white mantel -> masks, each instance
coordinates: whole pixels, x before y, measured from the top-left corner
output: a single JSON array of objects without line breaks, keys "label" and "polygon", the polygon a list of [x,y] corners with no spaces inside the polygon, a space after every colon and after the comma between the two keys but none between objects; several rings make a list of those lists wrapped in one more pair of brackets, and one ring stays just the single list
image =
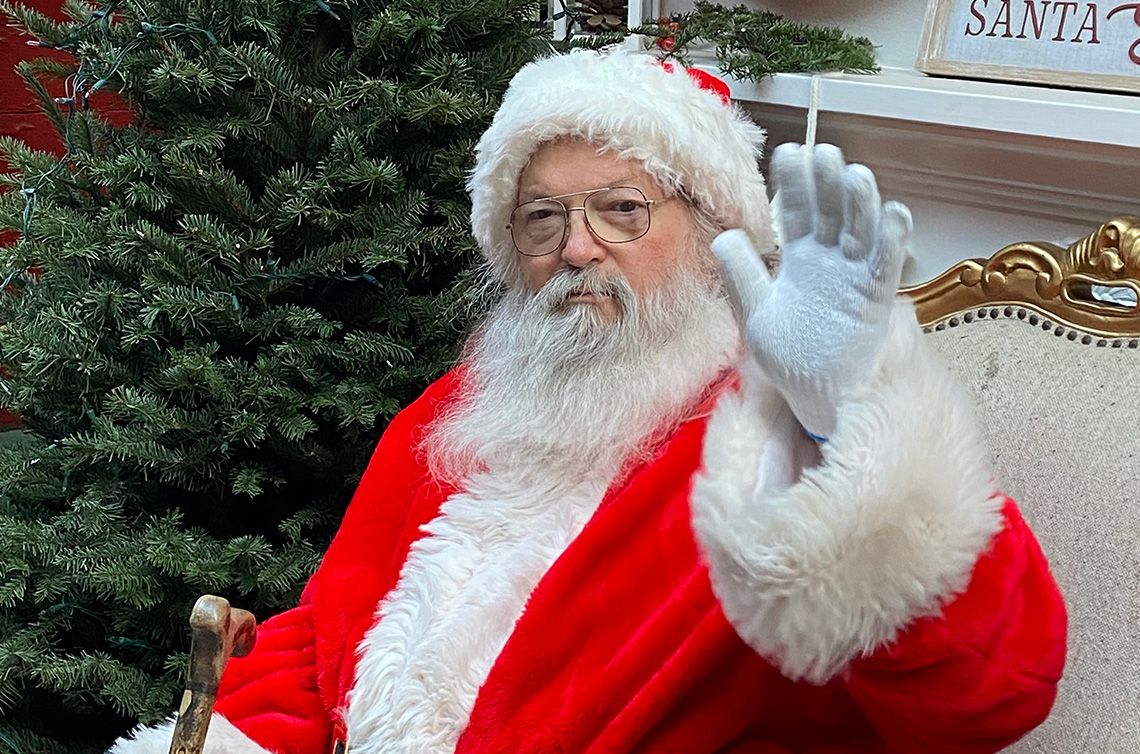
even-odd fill
[{"label": "white mantel", "polygon": [[[874,41],[883,73],[871,75],[824,74],[815,82],[818,119],[816,141],[841,145],[850,161],[862,162],[876,171],[884,197],[907,202],[916,218],[914,257],[904,273],[906,283],[929,279],[961,258],[987,256],[1008,243],[1027,240],[1072,241],[1115,214],[1140,214],[1140,96],[929,77],[913,70],[926,7],[926,0],[772,0],[762,6],[798,21],[836,25]],[[769,131],[769,145],[804,140],[813,84],[812,75],[782,74],[760,83],[729,81],[734,96]],[[681,12],[692,6],[686,0],[663,1],[657,13]],[[715,72],[715,62],[697,55],[695,62]]]}]

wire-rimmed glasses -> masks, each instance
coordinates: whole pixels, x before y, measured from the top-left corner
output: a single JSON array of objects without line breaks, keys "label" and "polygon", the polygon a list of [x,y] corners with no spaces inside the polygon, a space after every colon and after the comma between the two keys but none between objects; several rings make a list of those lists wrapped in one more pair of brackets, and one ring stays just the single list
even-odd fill
[{"label": "wire-rimmed glasses", "polygon": [[[545,256],[563,247],[569,232],[569,212],[582,211],[588,228],[592,234],[602,241],[610,243],[623,243],[636,240],[648,234],[651,223],[651,206],[667,200],[650,200],[636,187],[616,186],[541,198],[520,204],[512,211],[508,227],[516,249],[525,256]],[[584,195],[581,207],[568,207],[560,200]]]}]

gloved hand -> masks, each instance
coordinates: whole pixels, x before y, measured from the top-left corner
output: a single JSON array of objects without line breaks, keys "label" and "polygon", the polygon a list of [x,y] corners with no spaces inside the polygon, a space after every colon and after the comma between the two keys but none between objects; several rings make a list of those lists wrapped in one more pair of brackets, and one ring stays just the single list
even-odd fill
[{"label": "gloved hand", "polygon": [[873,173],[862,165],[846,165],[840,150],[832,145],[817,145],[813,153],[798,144],[783,144],[774,150],[771,161],[771,181],[780,198],[781,260],[778,275],[772,279],[743,231],[731,230],[718,235],[711,246],[725,273],[728,290],[739,310],[746,341],[757,362],[781,392],[801,424],[816,439],[829,437],[835,427],[837,408],[850,392],[865,381],[887,336],[890,313],[898,287],[912,223],[907,207],[894,201],[882,205]]}]

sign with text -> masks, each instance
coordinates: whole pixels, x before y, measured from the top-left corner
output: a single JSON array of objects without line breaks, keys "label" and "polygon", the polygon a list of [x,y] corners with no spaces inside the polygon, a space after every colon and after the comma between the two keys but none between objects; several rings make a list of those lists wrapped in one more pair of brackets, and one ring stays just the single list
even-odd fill
[{"label": "sign with text", "polygon": [[1075,87],[1140,92],[1140,0],[931,0],[916,68],[927,73],[1004,80],[1025,81]]}]

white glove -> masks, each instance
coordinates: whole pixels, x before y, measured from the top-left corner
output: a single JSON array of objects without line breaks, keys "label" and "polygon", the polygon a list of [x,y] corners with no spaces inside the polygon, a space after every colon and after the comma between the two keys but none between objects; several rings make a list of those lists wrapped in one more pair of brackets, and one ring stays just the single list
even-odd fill
[{"label": "white glove", "polygon": [[718,235],[711,246],[725,273],[728,290],[738,307],[745,339],[756,361],[781,392],[802,426],[812,435],[824,439],[834,431],[838,406],[867,378],[887,334],[890,313],[898,287],[912,225],[909,209],[896,202],[881,203],[874,175],[864,165],[845,165],[841,151],[833,145],[817,145],[813,153],[798,144],[783,144],[774,150],[771,161],[771,182],[780,195],[781,261],[777,278],[772,279],[743,231],[731,230]]}]

